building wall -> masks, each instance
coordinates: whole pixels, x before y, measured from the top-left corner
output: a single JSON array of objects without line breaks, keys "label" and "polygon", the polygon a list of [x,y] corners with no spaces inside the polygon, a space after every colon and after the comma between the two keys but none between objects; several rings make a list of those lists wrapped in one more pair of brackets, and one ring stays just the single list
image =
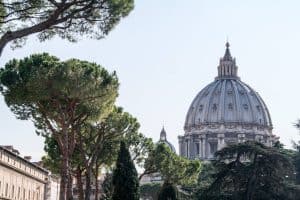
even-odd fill
[{"label": "building wall", "polygon": [[57,177],[51,176],[50,174],[46,187],[46,192],[45,190],[46,195],[45,196],[45,200],[59,200],[60,181],[61,180]]},{"label": "building wall", "polygon": [[48,176],[48,172],[38,167],[26,160],[17,155],[2,148],[0,148],[0,199],[13,200],[45,200],[45,189],[46,181]]}]

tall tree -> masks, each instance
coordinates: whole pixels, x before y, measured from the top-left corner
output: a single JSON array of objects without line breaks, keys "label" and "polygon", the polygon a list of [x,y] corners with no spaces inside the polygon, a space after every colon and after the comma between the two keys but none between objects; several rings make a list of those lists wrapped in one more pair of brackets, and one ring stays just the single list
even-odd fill
[{"label": "tall tree", "polygon": [[120,147],[120,149],[116,165],[116,167],[113,173],[113,195],[112,199],[115,200],[139,200],[139,182],[137,172],[128,150],[125,144],[126,143],[122,141]]},{"label": "tall tree", "polygon": [[276,199],[288,199],[285,193],[286,189],[285,184],[285,177],[291,175],[293,168],[290,158],[281,152],[277,148],[271,147],[267,147],[260,143],[248,141],[249,142],[232,145],[224,148],[216,153],[215,155],[217,159],[214,164],[217,170],[214,180],[210,187],[204,193],[199,199],[238,199],[253,200],[258,199],[263,200]]},{"label": "tall tree", "polygon": [[118,93],[118,80],[115,73],[109,73],[102,67],[94,63],[72,59],[62,63],[58,58],[45,54],[38,54],[19,60],[13,60],[7,63],[4,68],[0,73],[1,91],[5,98],[6,103],[19,119],[27,120],[31,119],[36,127],[37,133],[46,136],[52,136],[57,142],[62,155],[60,200],[65,200],[67,197],[67,187],[69,175],[69,162],[74,150],[78,137],[78,129],[87,121],[99,120],[108,115],[111,111]]},{"label": "tall tree", "polygon": [[57,35],[61,38],[73,42],[77,42],[78,38],[84,36],[98,39],[102,38],[110,32],[115,25],[119,22],[121,18],[127,16],[134,7],[134,0],[0,0],[0,57],[5,46],[10,42],[12,42],[12,47],[21,47],[25,42],[27,36],[37,33],[37,36],[40,41],[44,41],[52,38]]}]

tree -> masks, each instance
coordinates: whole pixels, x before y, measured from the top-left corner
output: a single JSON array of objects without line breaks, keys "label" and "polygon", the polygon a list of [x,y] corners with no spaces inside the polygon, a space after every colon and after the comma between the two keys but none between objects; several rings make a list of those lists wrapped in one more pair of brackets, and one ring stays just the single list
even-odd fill
[{"label": "tree", "polygon": [[169,147],[162,143],[159,143],[149,154],[148,158],[146,159],[144,167],[145,167],[143,174],[140,177],[147,174],[160,176],[163,182],[163,185],[159,193],[162,199],[170,197],[164,194],[169,194],[169,190],[175,192],[171,194],[178,194],[177,189],[173,190],[176,186],[189,185],[195,183],[201,168],[201,163],[197,160],[189,160],[178,155],[172,151]]},{"label": "tree", "polygon": [[[91,191],[91,179],[98,180],[99,172],[104,165],[109,168],[114,165],[118,155],[120,140],[129,141],[127,137],[134,138],[139,137],[141,133],[138,133],[139,125],[136,118],[132,117],[129,113],[123,111],[122,107],[114,107],[113,111],[101,121],[96,123],[83,125],[81,130],[82,132],[79,137],[79,141],[75,148],[75,151],[72,157],[70,166],[72,174],[76,175],[79,199],[90,199]],[[61,152],[60,152],[56,141],[51,138],[46,138],[45,143],[45,151],[47,154],[43,159],[45,166],[52,171],[57,172],[61,164],[60,159]],[[99,188],[97,183],[96,186],[95,199],[98,199]],[[82,176],[85,176],[85,182],[80,181]],[[131,146],[134,150],[135,147]],[[138,142],[133,144],[139,144]],[[85,189],[83,193],[83,188]]]},{"label": "tree", "polygon": [[133,161],[131,159],[130,153],[126,147],[125,142],[121,141],[120,149],[116,165],[116,167],[113,173],[113,200],[139,200],[139,181],[137,176],[137,172],[134,165]]},{"label": "tree", "polygon": [[207,163],[203,163],[201,171],[199,174],[197,183],[195,187],[192,189],[195,189],[194,195],[196,196],[200,196],[203,192],[207,190],[213,182],[214,180],[214,174],[216,174],[216,170],[212,162],[205,162]]},{"label": "tree", "polygon": [[144,174],[159,173],[162,179],[165,183],[169,183],[177,185],[182,185],[195,183],[201,168],[200,162],[197,160],[190,160],[182,157],[173,152],[169,147],[162,143],[159,143],[155,148],[150,154],[145,163],[145,170]]},{"label": "tree", "polygon": [[76,145],[80,128],[86,121],[97,121],[102,119],[110,113],[118,93],[118,80],[115,73],[109,73],[102,67],[94,63],[73,59],[62,62],[57,58],[46,54],[38,54],[19,60],[13,60],[7,63],[0,73],[1,91],[4,96],[6,103],[17,118],[25,120],[31,119],[36,127],[36,132],[41,135],[54,138],[57,143],[62,154],[62,162],[60,174],[61,176],[61,182],[60,199],[65,200],[67,197],[67,190],[69,175],[69,164]]},{"label": "tree", "polygon": [[177,200],[177,189],[173,184],[167,183],[165,182],[162,187],[160,192],[158,196],[158,200]]},{"label": "tree", "polygon": [[253,200],[257,199],[264,200],[275,199],[273,200],[288,199],[285,193],[286,189],[285,181],[287,176],[289,176],[293,171],[293,167],[290,158],[281,152],[277,148],[271,147],[267,147],[260,143],[248,141],[249,142],[241,143],[226,147],[216,153],[215,155],[217,159],[214,164],[217,170],[213,183],[210,186],[199,199],[238,199]]},{"label": "tree", "polygon": [[57,35],[61,38],[73,42],[77,42],[78,38],[84,36],[92,38],[101,39],[110,32],[115,25],[119,22],[121,18],[127,16],[134,7],[134,0],[0,0],[0,57],[5,46],[11,41],[13,47],[21,47],[25,42],[27,36],[37,33],[37,36],[40,41],[44,41],[52,38]]}]

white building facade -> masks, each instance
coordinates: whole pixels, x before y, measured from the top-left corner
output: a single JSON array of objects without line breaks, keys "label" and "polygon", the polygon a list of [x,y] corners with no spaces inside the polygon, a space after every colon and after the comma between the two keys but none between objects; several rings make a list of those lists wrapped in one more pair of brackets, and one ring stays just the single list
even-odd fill
[{"label": "white building facade", "polygon": [[50,176],[47,170],[35,164],[30,162],[30,157],[24,157],[19,156],[19,152],[11,146],[0,146],[0,199],[7,200],[58,200],[59,179]]}]

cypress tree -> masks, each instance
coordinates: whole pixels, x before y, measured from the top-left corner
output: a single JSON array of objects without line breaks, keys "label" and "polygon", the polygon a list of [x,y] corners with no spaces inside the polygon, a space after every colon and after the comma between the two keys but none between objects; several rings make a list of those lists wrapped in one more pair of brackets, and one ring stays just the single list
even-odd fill
[{"label": "cypress tree", "polygon": [[139,184],[138,175],[135,167],[130,155],[129,151],[126,147],[125,143],[121,141],[120,149],[117,160],[116,167],[113,174],[113,200],[139,200]]},{"label": "cypress tree", "polygon": [[158,200],[177,200],[177,190],[175,186],[169,183],[167,183],[165,182],[162,187],[158,197]]}]

